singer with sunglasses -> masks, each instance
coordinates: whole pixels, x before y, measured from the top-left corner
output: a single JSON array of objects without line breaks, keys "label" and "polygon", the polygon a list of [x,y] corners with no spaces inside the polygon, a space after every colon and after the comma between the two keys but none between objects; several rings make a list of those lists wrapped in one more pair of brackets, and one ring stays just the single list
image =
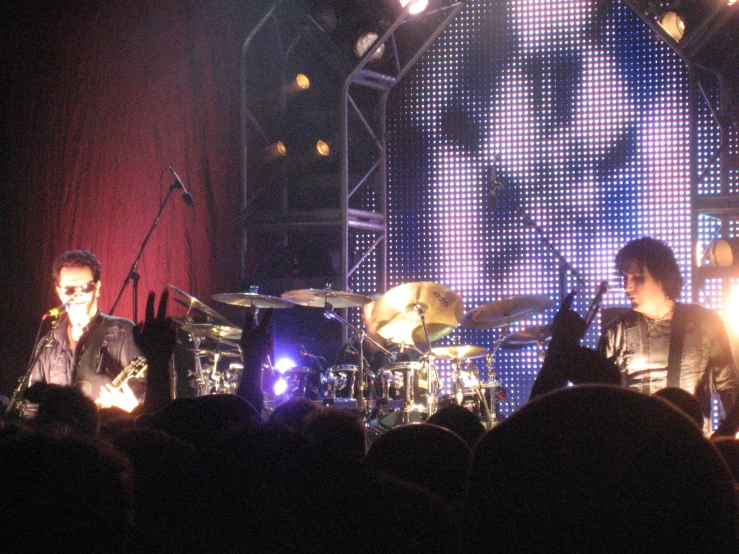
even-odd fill
[{"label": "singer with sunglasses", "polygon": [[[122,370],[141,354],[133,339],[133,322],[123,318],[109,316],[101,313],[98,306],[101,283],[101,265],[93,253],[87,250],[70,250],[57,257],[53,263],[52,276],[62,307],[50,311],[47,315],[55,318],[51,329],[36,345],[37,360],[31,370],[30,384],[40,382],[77,387],[92,399],[98,399],[104,386],[112,381]],[[138,397],[143,396],[143,382],[131,385]]]}]

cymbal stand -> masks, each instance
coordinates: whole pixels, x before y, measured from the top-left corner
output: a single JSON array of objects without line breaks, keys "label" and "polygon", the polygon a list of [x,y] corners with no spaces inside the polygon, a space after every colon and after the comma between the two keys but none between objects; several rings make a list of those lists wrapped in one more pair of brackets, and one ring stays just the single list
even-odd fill
[{"label": "cymbal stand", "polygon": [[357,377],[358,384],[357,387],[357,408],[362,415],[366,415],[367,411],[367,407],[365,401],[365,369],[363,348],[364,340],[368,340],[387,355],[392,355],[389,351],[370,337],[363,331],[359,329],[337,314],[330,303],[326,302],[324,309],[324,314],[326,318],[338,321],[355,333],[359,341],[359,355]]},{"label": "cymbal stand", "polygon": [[486,429],[490,431],[497,422],[497,415],[496,405],[497,397],[495,393],[496,388],[501,384],[497,377],[494,367],[494,361],[496,353],[505,339],[510,333],[509,327],[505,327],[494,345],[492,350],[485,356],[490,394],[490,404],[488,404],[480,379],[479,372],[475,369],[477,384],[476,391],[486,416]]},{"label": "cymbal stand", "polygon": [[[421,304],[416,304],[412,307],[418,314],[423,328],[426,345],[426,354],[422,355],[426,357],[427,382],[428,386],[427,404],[429,417],[433,413],[436,401],[438,386],[435,370],[435,365],[427,355],[431,350],[430,338],[427,327],[425,317],[425,313]],[[412,407],[409,402],[408,406],[403,405],[404,419],[409,419],[409,414]],[[410,421],[404,421],[405,424]]]}]

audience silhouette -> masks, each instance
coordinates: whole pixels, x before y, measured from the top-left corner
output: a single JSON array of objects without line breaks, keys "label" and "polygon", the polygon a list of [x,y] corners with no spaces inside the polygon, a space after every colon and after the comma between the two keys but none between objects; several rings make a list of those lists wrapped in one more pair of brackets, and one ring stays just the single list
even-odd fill
[{"label": "audience silhouette", "polygon": [[[0,507],[5,518],[4,549],[106,552],[355,552],[360,553],[585,552],[737,552],[739,513],[732,474],[739,465],[739,444],[734,438],[705,439],[695,418],[692,399],[665,389],[657,399],[609,385],[581,385],[548,392],[544,383],[537,398],[486,433],[477,416],[460,406],[444,407],[422,424],[401,425],[379,433],[368,447],[368,425],[360,415],[297,397],[278,406],[265,422],[262,409],[258,366],[270,355],[271,336],[256,318],[241,343],[251,364],[237,395],[216,395],[174,400],[168,364],[175,345],[163,293],[156,316],[151,294],[144,322],[136,327],[135,337],[149,364],[146,401],[132,414],[97,407],[75,389],[44,385],[27,391],[39,405],[35,420],[0,423]],[[586,358],[575,361],[584,369]]]}]

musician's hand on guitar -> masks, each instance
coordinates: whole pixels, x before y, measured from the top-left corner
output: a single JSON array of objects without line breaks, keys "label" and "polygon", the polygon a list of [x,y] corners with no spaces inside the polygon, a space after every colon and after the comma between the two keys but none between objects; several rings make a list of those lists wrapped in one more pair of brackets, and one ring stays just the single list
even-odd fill
[{"label": "musician's hand on guitar", "polygon": [[166,317],[166,312],[169,292],[165,289],[161,295],[156,317],[154,311],[155,292],[151,292],[148,297],[147,302],[145,319],[143,323],[138,323],[134,329],[134,341],[151,365],[154,360],[167,364],[176,346],[176,328],[171,318]]},{"label": "musician's hand on guitar", "polygon": [[109,384],[103,385],[100,389],[99,398],[95,401],[98,406],[105,408],[117,407],[129,413],[138,406],[139,402],[132,390],[128,385],[128,381],[124,381],[120,387],[116,388]]}]

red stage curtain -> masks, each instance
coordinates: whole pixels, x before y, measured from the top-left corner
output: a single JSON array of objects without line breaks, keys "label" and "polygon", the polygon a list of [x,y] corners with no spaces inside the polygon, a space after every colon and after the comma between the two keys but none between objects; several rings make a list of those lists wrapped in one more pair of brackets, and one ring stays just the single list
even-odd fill
[{"label": "red stage curtain", "polygon": [[[2,66],[2,178],[4,290],[5,303],[0,320],[6,342],[0,392],[9,395],[28,361],[40,314],[58,303],[49,278],[53,257],[70,248],[87,248],[97,254],[103,266],[102,310],[108,313],[173,180],[166,167],[174,167],[195,199],[194,209],[186,206],[179,192],[174,192],[140,262],[139,318],[143,317],[147,293],[171,283],[212,305],[211,294],[238,290],[240,231],[239,58],[241,46],[251,26],[264,10],[263,2],[240,2],[233,0],[123,0],[112,2],[86,0],[50,3],[30,2],[3,7]],[[131,318],[133,313],[132,291],[129,287],[114,314]]]}]

